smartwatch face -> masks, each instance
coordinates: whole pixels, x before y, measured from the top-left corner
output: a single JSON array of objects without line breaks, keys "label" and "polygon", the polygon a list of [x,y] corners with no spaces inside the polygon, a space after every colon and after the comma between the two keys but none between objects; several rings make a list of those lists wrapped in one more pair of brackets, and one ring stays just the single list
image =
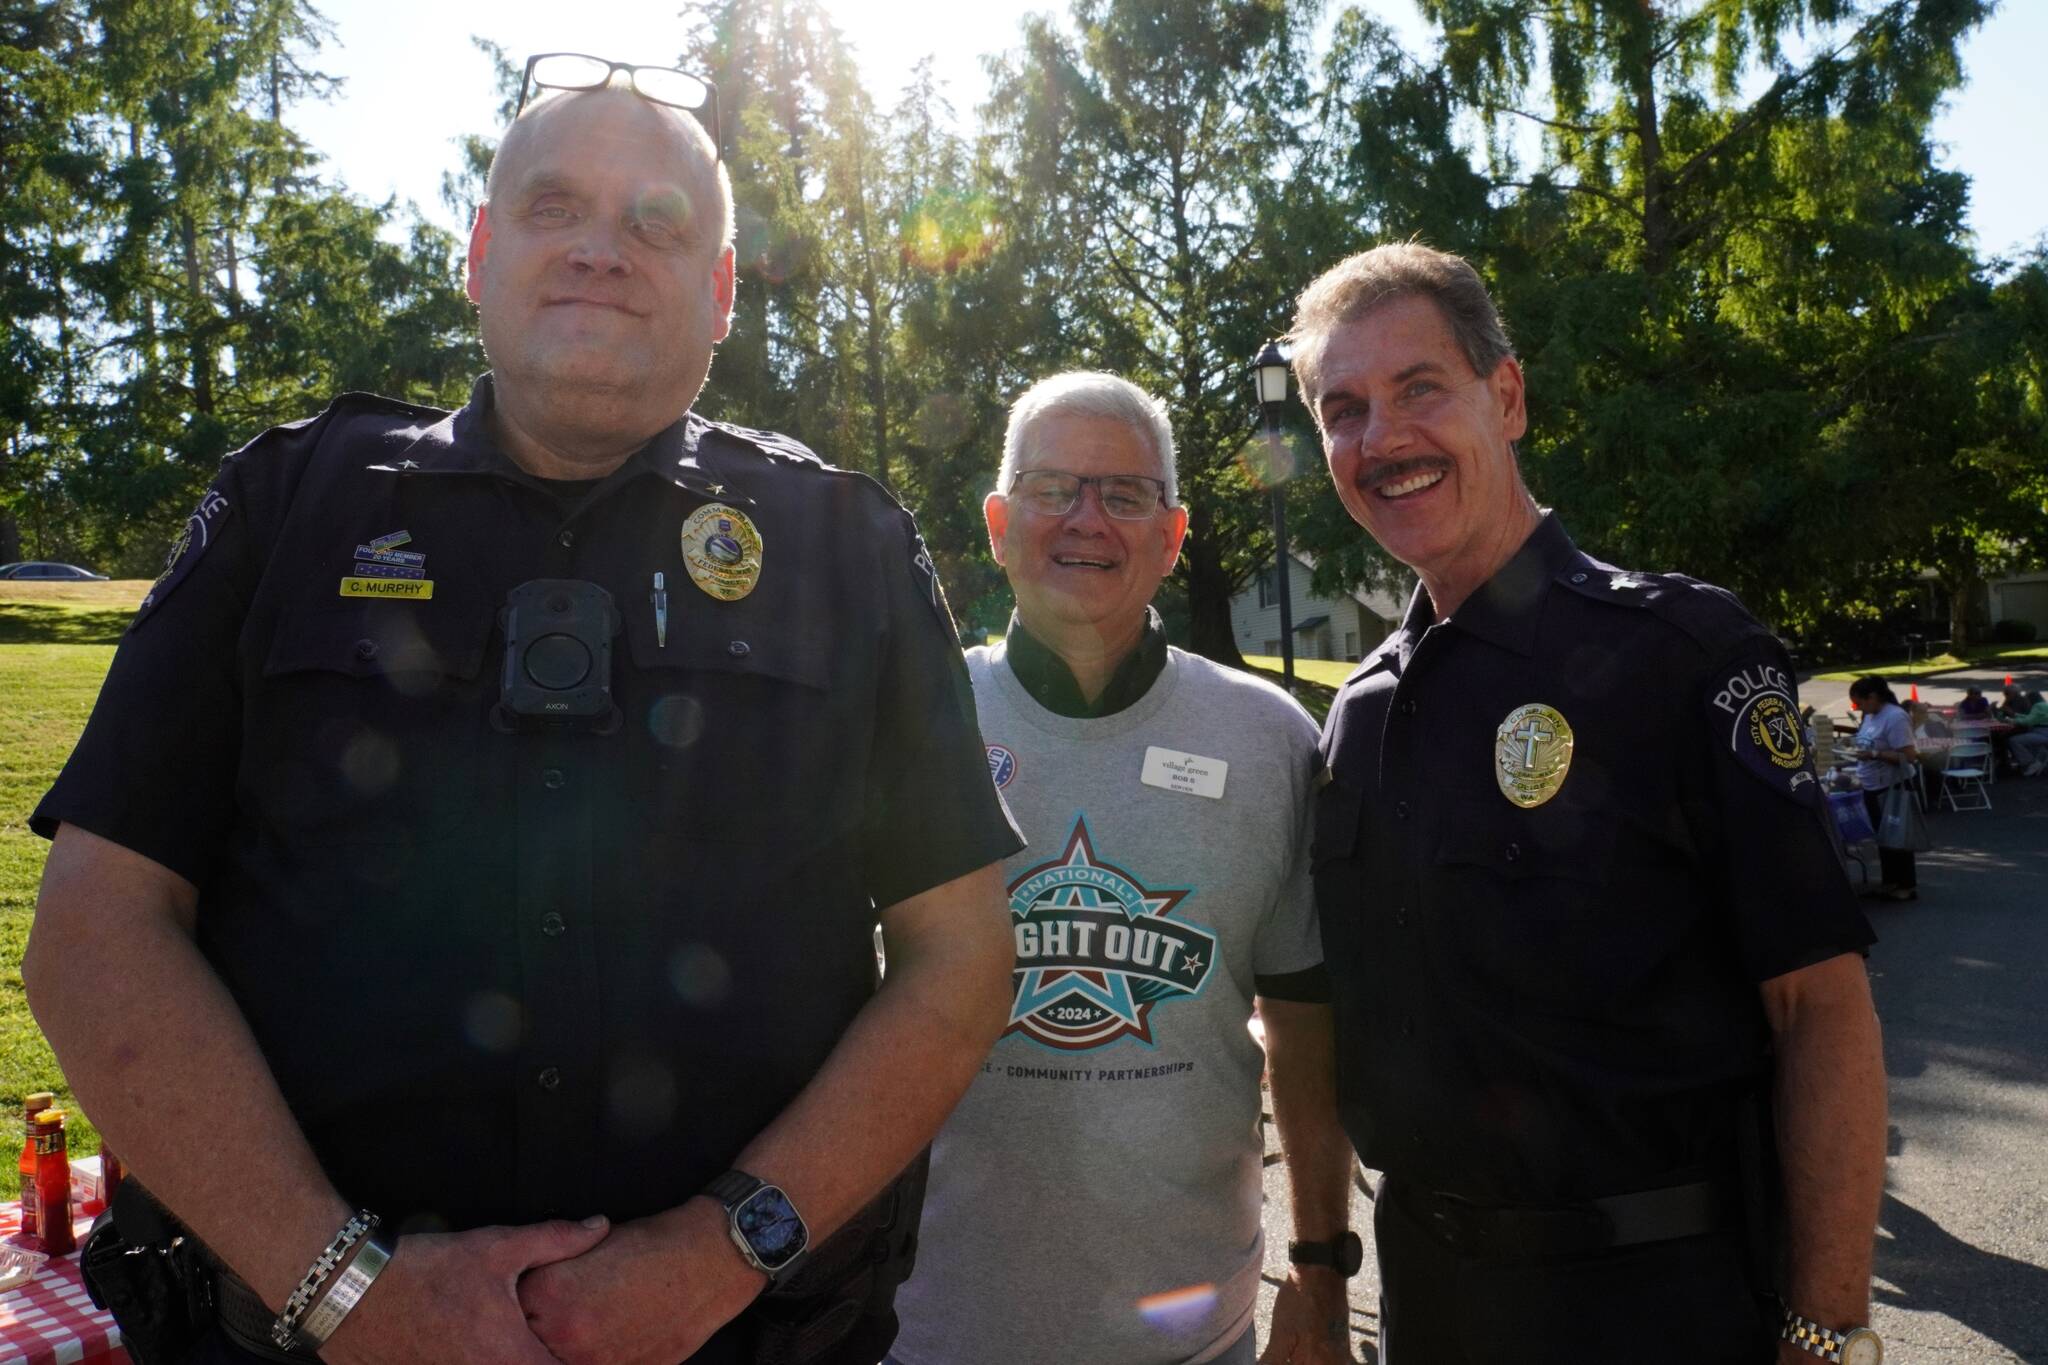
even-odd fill
[{"label": "smartwatch face", "polygon": [[735,1208],[732,1215],[735,1226],[763,1265],[771,1272],[780,1269],[805,1249],[808,1241],[808,1229],[782,1190],[770,1184],[758,1189]]}]

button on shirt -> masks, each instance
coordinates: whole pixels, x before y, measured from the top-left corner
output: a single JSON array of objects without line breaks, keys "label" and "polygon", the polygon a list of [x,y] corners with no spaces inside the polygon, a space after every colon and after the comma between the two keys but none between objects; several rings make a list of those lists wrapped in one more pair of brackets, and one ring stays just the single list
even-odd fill
[{"label": "button on shirt", "polygon": [[[165,864],[199,888],[197,941],[247,1019],[297,1119],[340,1191],[400,1230],[527,1222],[551,1211],[633,1218],[677,1205],[719,1174],[814,1074],[875,986],[871,932],[878,910],[1002,858],[1021,845],[990,783],[956,639],[911,518],[870,480],[824,467],[791,442],[686,418],[593,487],[563,498],[509,463],[487,436],[488,376],[455,415],[351,395],[314,420],[269,432],[227,461],[209,496],[205,544],[187,544],[124,641],[79,748],[34,818],[40,833],[72,822]],[[614,724],[599,730],[516,730],[493,719],[506,652],[499,612],[510,590],[533,579],[583,580],[606,589],[617,614],[610,652]],[[738,601],[699,588],[682,554],[681,523],[710,502],[743,512],[763,541],[758,582]],[[416,572],[405,597],[349,595],[361,562]],[[666,580],[666,634],[651,599],[656,572]]]},{"label": "button on shirt", "polygon": [[[1722,1174],[1733,1161],[1735,1095],[1762,1084],[1767,1033],[1756,984],[1871,942],[1838,863],[1818,785],[1798,734],[1796,695],[1783,651],[1725,592],[1675,575],[1629,575],[1584,556],[1548,516],[1514,559],[1442,624],[1419,589],[1404,623],[1344,684],[1326,722],[1314,852],[1319,908],[1338,1024],[1340,1108],[1364,1163],[1476,1201],[1556,1203]],[[1504,795],[1499,774],[1508,715],[1529,704],[1551,707],[1573,731],[1569,768],[1549,799],[1524,809]]]}]

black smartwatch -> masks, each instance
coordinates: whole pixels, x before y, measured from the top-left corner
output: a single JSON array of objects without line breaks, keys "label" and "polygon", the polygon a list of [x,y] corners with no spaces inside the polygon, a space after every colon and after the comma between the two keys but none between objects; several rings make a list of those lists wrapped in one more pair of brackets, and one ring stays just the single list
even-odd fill
[{"label": "black smartwatch", "polygon": [[800,1264],[810,1242],[807,1225],[782,1189],[736,1169],[723,1174],[705,1187],[704,1193],[718,1201],[726,1211],[730,1237],[750,1265],[768,1275],[771,1285],[778,1283]]},{"label": "black smartwatch", "polygon": [[1347,1231],[1331,1241],[1290,1241],[1288,1249],[1289,1262],[1294,1265],[1329,1268],[1348,1278],[1355,1276],[1362,1265],[1363,1251],[1361,1239],[1355,1232]]}]

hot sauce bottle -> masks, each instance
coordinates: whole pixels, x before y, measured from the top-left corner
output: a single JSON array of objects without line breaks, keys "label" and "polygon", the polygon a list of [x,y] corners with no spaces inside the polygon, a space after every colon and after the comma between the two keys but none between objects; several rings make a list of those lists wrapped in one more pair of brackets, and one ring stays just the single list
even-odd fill
[{"label": "hot sauce bottle", "polygon": [[56,1103],[53,1092],[36,1092],[26,1096],[24,1102],[24,1141],[19,1160],[20,1190],[20,1228],[16,1240],[24,1244],[39,1247],[40,1232],[35,1175],[37,1168],[34,1135],[36,1117]]},{"label": "hot sauce bottle", "polygon": [[36,1116],[34,1130],[36,1162],[36,1186],[42,1249],[53,1256],[69,1254],[75,1247],[71,1213],[70,1172],[63,1110],[49,1107]]}]

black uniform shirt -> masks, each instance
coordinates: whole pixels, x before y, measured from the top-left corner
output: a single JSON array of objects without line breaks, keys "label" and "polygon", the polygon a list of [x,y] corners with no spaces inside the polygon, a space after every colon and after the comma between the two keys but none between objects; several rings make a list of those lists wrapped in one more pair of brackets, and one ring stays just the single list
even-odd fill
[{"label": "black uniform shirt", "polygon": [[[812,1076],[873,990],[875,911],[1006,856],[1021,845],[989,779],[957,640],[913,520],[870,479],[828,468],[786,439],[685,418],[589,490],[563,498],[516,469],[488,438],[489,378],[455,415],[350,394],[316,419],[270,431],[226,461],[173,563],[124,639],[84,737],[33,821],[42,834],[70,822],[161,862],[199,887],[198,941],[246,1017],[299,1122],[343,1195],[406,1231],[602,1212],[623,1220],[677,1205],[715,1178]],[[534,578],[585,579],[608,589],[621,619],[612,654],[615,733],[508,733],[492,724],[504,648],[498,613],[509,589]],[[758,584],[735,602],[699,590],[681,556],[684,518],[714,501],[746,514],[763,541]],[[385,599],[338,593],[359,562],[417,571],[432,595]],[[666,578],[666,637],[652,602],[654,573]]]},{"label": "black uniform shirt", "polygon": [[[1581,554],[1549,515],[1517,555],[1441,625],[1418,588],[1405,622],[1347,679],[1327,717],[1322,750],[1332,780],[1319,792],[1314,857],[1320,915],[1337,1014],[1340,1109],[1365,1164],[1481,1202],[1558,1203],[1726,1174],[1733,1157],[1736,1096],[1761,1082],[1769,1039],[1757,983],[1872,942],[1838,862],[1826,805],[1799,736],[1795,689],[1784,650],[1724,591],[1680,576],[1627,574]],[[1531,703],[1551,707],[1574,736],[1568,767],[1551,797],[1526,809],[1505,796],[1495,765],[1522,761],[1524,738],[1496,743],[1509,714]]]}]

